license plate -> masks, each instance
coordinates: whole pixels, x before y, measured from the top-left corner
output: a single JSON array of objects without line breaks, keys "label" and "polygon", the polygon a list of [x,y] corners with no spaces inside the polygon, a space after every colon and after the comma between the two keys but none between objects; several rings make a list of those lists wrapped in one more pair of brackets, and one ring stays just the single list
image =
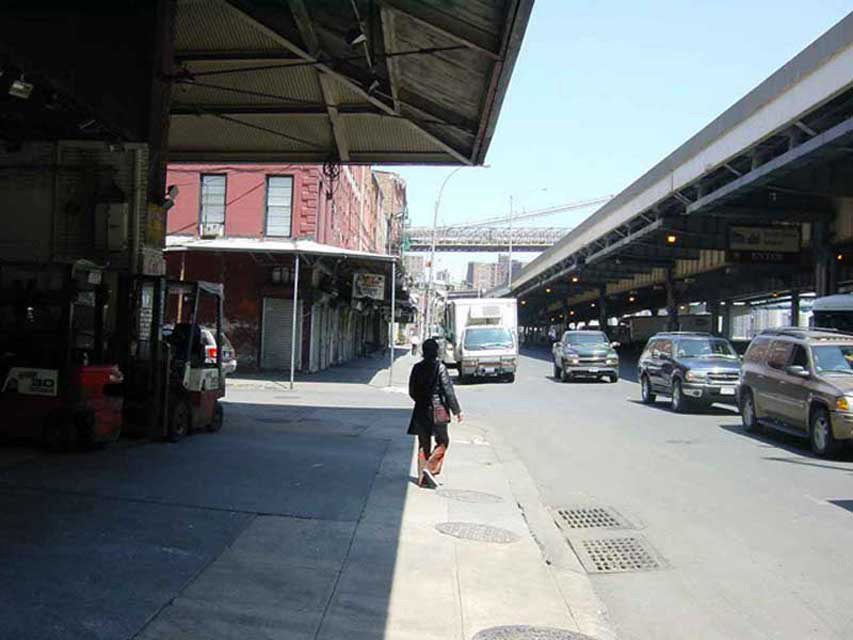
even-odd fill
[{"label": "license plate", "polygon": [[724,387],[720,388],[720,394],[726,396],[734,396],[735,394],[735,388],[733,387]]},{"label": "license plate", "polygon": [[587,371],[589,373],[597,373],[601,370],[598,368],[588,368]]},{"label": "license plate", "polygon": [[484,373],[493,373],[495,372],[495,368],[493,367],[484,367],[483,370]]}]

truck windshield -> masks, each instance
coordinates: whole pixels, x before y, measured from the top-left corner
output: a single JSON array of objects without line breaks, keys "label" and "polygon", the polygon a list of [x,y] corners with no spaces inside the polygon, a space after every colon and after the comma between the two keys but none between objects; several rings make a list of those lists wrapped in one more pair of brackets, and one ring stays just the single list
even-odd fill
[{"label": "truck windshield", "polygon": [[818,373],[836,373],[853,374],[853,345],[822,345],[812,347],[814,359],[815,368]]},{"label": "truck windshield", "polygon": [[699,358],[737,358],[737,354],[726,340],[718,339],[693,338],[689,339],[682,339],[677,342],[676,353],[678,357]]},{"label": "truck windshield", "polygon": [[472,350],[498,348],[513,348],[513,338],[510,330],[502,327],[484,327],[482,328],[470,328],[466,330],[463,344],[464,348]]}]

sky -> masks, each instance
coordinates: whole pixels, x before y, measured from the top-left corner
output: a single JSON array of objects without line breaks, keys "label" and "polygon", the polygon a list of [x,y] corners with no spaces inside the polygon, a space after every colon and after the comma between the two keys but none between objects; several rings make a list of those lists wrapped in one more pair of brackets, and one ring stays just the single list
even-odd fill
[{"label": "sky", "polygon": [[[511,194],[518,212],[617,194],[844,17],[852,9],[850,0],[705,0],[701,2],[689,0],[536,0],[488,154],[485,167],[464,168],[449,180],[440,203],[439,224],[451,224],[508,214]],[[438,188],[452,167],[401,167],[396,170],[407,180],[409,209],[412,225],[431,225]],[[468,260],[495,261],[496,254],[437,254],[435,270],[449,268],[453,276],[463,280]],[[538,226],[572,227],[594,212],[594,208],[539,219]],[[537,254],[516,254],[513,258],[532,259]]]}]

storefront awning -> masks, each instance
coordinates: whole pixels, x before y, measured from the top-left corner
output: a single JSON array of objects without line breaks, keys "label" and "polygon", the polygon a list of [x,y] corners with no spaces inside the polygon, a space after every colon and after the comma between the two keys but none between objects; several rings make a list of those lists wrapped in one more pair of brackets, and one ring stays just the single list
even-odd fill
[{"label": "storefront awning", "polygon": [[391,262],[398,261],[399,257],[394,255],[380,254],[343,248],[319,243],[305,239],[284,239],[278,240],[243,238],[198,239],[188,236],[177,236],[171,235],[166,238],[165,252],[199,251],[218,252],[241,252],[245,253],[305,255],[382,262]]}]

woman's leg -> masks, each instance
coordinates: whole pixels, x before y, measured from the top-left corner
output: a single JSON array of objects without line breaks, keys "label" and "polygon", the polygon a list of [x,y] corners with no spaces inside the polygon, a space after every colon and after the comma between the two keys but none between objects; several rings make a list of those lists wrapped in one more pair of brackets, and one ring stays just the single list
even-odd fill
[{"label": "woman's leg", "polygon": [[419,486],[423,486],[424,482],[424,475],[423,471],[428,467],[428,460],[431,448],[431,434],[428,432],[424,433],[422,430],[418,435],[417,481]]},{"label": "woman's leg", "polygon": [[441,471],[446,451],[449,446],[449,440],[448,425],[434,425],[433,432],[436,442],[436,447],[428,459],[428,467],[431,473],[438,475]]}]

